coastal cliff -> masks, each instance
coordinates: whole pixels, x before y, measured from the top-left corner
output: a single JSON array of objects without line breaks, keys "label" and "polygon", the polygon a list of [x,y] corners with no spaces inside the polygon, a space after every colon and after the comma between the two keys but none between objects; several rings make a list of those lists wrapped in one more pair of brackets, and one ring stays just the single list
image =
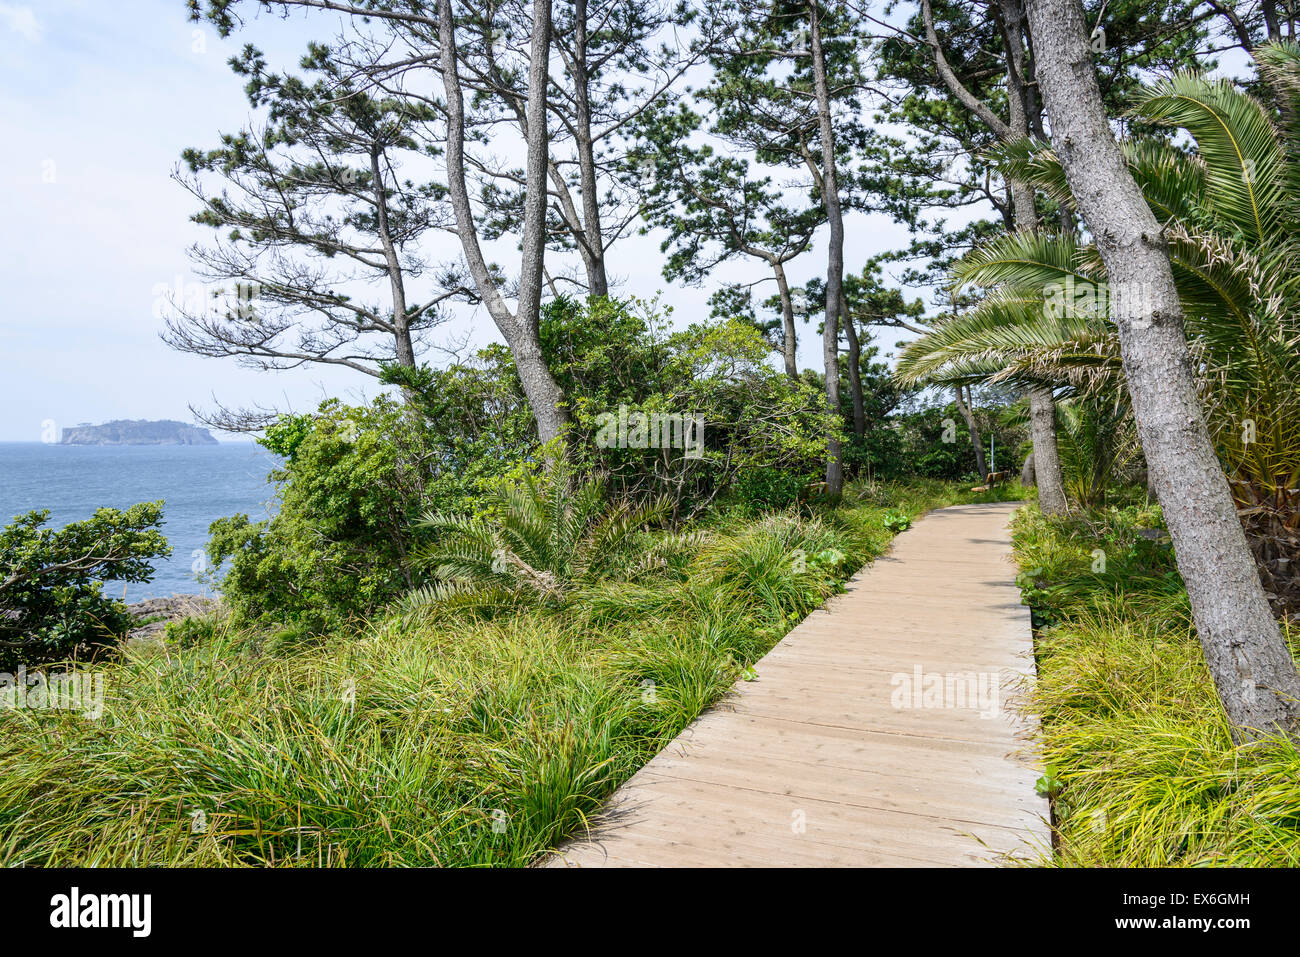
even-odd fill
[{"label": "coastal cliff", "polygon": [[218,442],[207,429],[172,420],[147,421],[143,420],[117,420],[97,426],[82,425],[64,430],[61,444],[72,445],[214,445]]}]

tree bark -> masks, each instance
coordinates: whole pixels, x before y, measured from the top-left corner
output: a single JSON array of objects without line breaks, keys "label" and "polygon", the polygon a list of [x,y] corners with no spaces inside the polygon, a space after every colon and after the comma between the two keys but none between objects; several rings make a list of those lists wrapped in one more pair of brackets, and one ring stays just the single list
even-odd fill
[{"label": "tree bark", "polygon": [[783,329],[782,351],[785,371],[789,378],[798,380],[797,355],[797,343],[794,310],[788,281],[782,262],[774,258],[771,263],[778,286],[782,313]]},{"label": "tree bark", "polygon": [[377,144],[370,150],[370,163],[377,220],[377,229],[389,277],[392,300],[392,319],[396,361],[399,366],[412,368],[416,365],[414,348],[410,330],[401,265],[390,233],[387,200],[379,153],[379,148]]},{"label": "tree bark", "polygon": [[1101,253],[1112,294],[1111,315],[1118,328],[1122,360],[1142,447],[1186,585],[1200,642],[1228,719],[1242,737],[1279,729],[1294,736],[1300,731],[1300,678],[1272,614],[1205,423],[1191,368],[1180,305],[1165,240],[1115,140],[1103,106],[1088,45],[1088,34],[1079,0],[1029,0],[1029,13],[1039,79],[1049,116],[1052,140],[1081,214]]},{"label": "tree bark", "polygon": [[[1031,109],[1037,102],[1028,83],[1024,34],[1024,0],[999,0],[992,9],[1005,45],[1009,121],[1004,121],[965,87],[946,61],[934,26],[930,0],[922,0],[922,15],[926,36],[940,76],[956,98],[1006,143],[1030,135],[1034,119]],[[1031,391],[1031,438],[1035,447],[1048,446],[1035,462],[1040,507],[1047,514],[1063,514],[1067,506],[1056,443],[1054,401],[1049,390],[1038,390],[1035,396]],[[1038,227],[1033,187],[1022,181],[1008,178],[1007,184],[1014,228],[1021,231],[1033,231]]]},{"label": "tree bark", "polygon": [[446,93],[448,121],[446,155],[449,195],[456,220],[457,231],[478,293],[510,348],[522,386],[537,423],[539,438],[544,443],[562,435],[569,421],[562,391],[544,361],[539,338],[540,302],[544,270],[545,219],[547,198],[548,143],[545,104],[551,23],[550,0],[535,1],[529,83],[527,141],[525,214],[522,243],[522,260],[517,315],[510,311],[487,265],[481,249],[466,183],[464,152],[465,119],[463,97],[458,70],[451,0],[438,0],[441,69]]},{"label": "tree bark", "polygon": [[[829,242],[823,348],[827,410],[835,417],[840,416],[839,339],[839,320],[843,307],[842,299],[844,228],[836,171],[834,138],[825,60],[821,34],[819,0],[810,0],[810,36],[815,95],[818,115],[820,148],[822,153],[822,194],[829,227]],[[832,497],[841,495],[843,487],[842,450],[837,428],[828,435],[826,474],[827,493]]]},{"label": "tree bark", "polygon": [[[1008,80],[1009,127],[1015,136],[1029,135],[1031,131],[1031,87],[1027,84],[1024,32],[1025,13],[1023,0],[998,0],[995,13],[1006,50],[1006,68]],[[1027,212],[1031,222],[1036,218],[1032,204],[1033,194],[1032,189],[1029,193],[1030,205]],[[1018,227],[1026,210],[1017,205],[1016,211]]]},{"label": "tree bark", "polygon": [[848,348],[848,374],[853,412],[854,434],[860,440],[865,436],[865,406],[860,369],[861,348],[855,324],[849,315],[845,304],[842,299],[841,317],[846,335]]},{"label": "tree bark", "polygon": [[[587,275],[589,295],[608,295],[605,265],[605,250],[597,196],[594,138],[591,130],[590,77],[587,60],[588,27],[586,1],[580,0],[575,6],[575,49],[573,58],[568,57],[561,46],[560,51],[566,69],[574,80],[573,102],[574,116],[569,128],[574,136],[580,174],[579,181],[582,213],[574,202],[569,183],[557,162],[548,155],[547,172],[564,227],[573,239]],[[529,137],[531,106],[513,90],[509,78],[495,65],[495,52],[490,42],[487,48],[493,51],[494,66],[490,74],[499,91],[508,91],[503,96],[525,138]]]},{"label": "tree bark", "polygon": [[921,0],[921,9],[927,44],[930,48],[939,75],[956,99],[995,133],[1000,139],[1009,140],[1016,137],[1009,126],[988,106],[972,94],[961,82],[946,59],[934,27],[931,0]]},{"label": "tree bark", "polygon": [[[1035,472],[1040,508],[1047,515],[1066,514],[1068,506],[1057,443],[1057,428],[1054,397],[1050,389],[1036,389],[1029,392],[1031,415],[1031,437],[1036,451],[1042,445],[1044,453],[1035,457]],[[1013,137],[1028,137],[1031,131],[1028,90],[1025,73],[1024,24],[1025,12],[1022,0],[998,0],[997,15],[1007,52],[1007,69],[1010,130]],[[1008,181],[1017,232],[1034,232],[1038,229],[1034,188],[1022,180],[1012,179]]]},{"label": "tree bark", "polygon": [[[1051,515],[1066,514],[1068,507],[1057,444],[1055,401],[1051,390],[1046,388],[1029,389],[1031,437],[1035,453],[1035,470],[1039,504],[1044,514]],[[1033,189],[1023,182],[1014,180],[1010,184],[1018,231],[1033,231],[1036,227]]]},{"label": "tree bark", "polygon": [[1068,504],[1064,490],[1057,442],[1055,405],[1051,390],[1041,387],[1029,389],[1031,439],[1033,446],[1039,505],[1045,515],[1062,515],[1068,512]]},{"label": "tree bark", "polygon": [[1028,487],[1036,484],[1034,461],[1034,457],[1032,449],[1022,464],[1020,482],[1023,487]]},{"label": "tree bark", "polygon": [[581,240],[578,244],[587,274],[589,295],[607,297],[609,292],[604,253],[603,227],[601,222],[595,157],[591,126],[590,83],[587,60],[588,32],[588,0],[575,0],[575,22],[574,55],[572,65],[575,101],[575,140],[578,158],[583,219]]},{"label": "tree bark", "polygon": [[539,336],[541,294],[543,285],[548,197],[546,182],[549,159],[547,103],[551,33],[551,0],[534,0],[530,57],[528,115],[530,119],[527,142],[525,208],[522,239],[522,258],[517,318],[519,342],[514,350],[521,380],[529,396],[537,395],[544,408],[533,407],[541,441],[545,442],[560,435],[567,421],[560,390],[544,361]]},{"label": "tree bark", "polygon": [[1262,0],[1262,11],[1265,23],[1269,41],[1278,41],[1282,36],[1277,13],[1277,5],[1276,0]]},{"label": "tree bark", "polygon": [[967,425],[976,460],[977,469],[981,477],[981,482],[985,481],[989,473],[987,462],[983,452],[981,436],[973,412],[973,401],[968,403],[963,394],[963,387],[958,386],[955,391],[956,402],[960,413]]}]

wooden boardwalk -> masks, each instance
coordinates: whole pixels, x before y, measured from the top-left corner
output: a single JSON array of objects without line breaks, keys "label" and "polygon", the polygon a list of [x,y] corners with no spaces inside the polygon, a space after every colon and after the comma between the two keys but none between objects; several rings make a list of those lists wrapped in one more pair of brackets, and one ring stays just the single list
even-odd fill
[{"label": "wooden boardwalk", "polygon": [[616,792],[589,835],[562,846],[547,862],[550,866],[989,866],[1048,846],[1047,804],[1033,789],[1040,772],[1028,760],[1024,722],[1011,710],[1033,666],[1029,612],[1019,601],[1007,527],[1014,504],[954,506],[930,513],[897,538],[891,550],[852,578],[847,591],[810,615],[756,665],[757,680],[738,682],[730,698],[703,715]]}]

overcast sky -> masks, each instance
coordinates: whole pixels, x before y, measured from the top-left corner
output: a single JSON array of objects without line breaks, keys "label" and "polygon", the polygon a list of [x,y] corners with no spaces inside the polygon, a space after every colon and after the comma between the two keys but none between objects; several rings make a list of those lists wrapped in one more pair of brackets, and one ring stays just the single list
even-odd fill
[{"label": "overcast sky", "polygon": [[[338,21],[325,15],[258,16],[228,41],[186,18],[184,0],[0,0],[0,265],[6,293],[0,319],[0,441],[39,441],[48,422],[63,427],[118,418],[190,419],[189,404],[211,408],[214,396],[229,405],[309,409],[328,394],[358,400],[374,392],[372,380],[355,372],[316,368],[270,373],[241,369],[231,360],[201,358],[175,352],[159,340],[154,291],[191,280],[185,248],[210,232],[188,222],[195,201],[168,177],[183,148],[216,146],[218,131],[235,131],[250,120],[241,80],[231,73],[225,61],[242,43],[253,42],[266,52],[272,67],[292,67],[309,39],[329,39]],[[705,302],[713,287],[694,289],[669,285],[660,276],[659,237],[631,236],[612,250],[611,271],[622,283],[619,292],[649,297],[661,290],[679,325],[707,317]],[[905,233],[882,217],[858,218],[849,222],[845,266],[854,271],[872,253],[906,244]],[[484,343],[499,338],[487,314],[465,308],[447,332]],[[820,341],[813,326],[802,326],[801,365],[820,365]],[[791,278],[800,283],[825,268],[820,246],[797,263]],[[719,271],[716,282],[754,280],[763,266],[738,264]],[[879,338],[891,345],[899,335],[885,329]],[[510,252],[502,246],[495,257],[508,265]]]}]

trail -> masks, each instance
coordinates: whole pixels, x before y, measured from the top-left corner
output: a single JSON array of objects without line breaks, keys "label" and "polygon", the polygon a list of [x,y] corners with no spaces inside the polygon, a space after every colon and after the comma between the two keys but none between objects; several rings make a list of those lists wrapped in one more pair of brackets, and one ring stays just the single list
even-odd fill
[{"label": "trail", "polygon": [[1033,789],[1040,772],[1025,761],[1025,726],[1010,708],[1033,666],[1029,609],[1020,605],[1007,526],[1015,504],[953,506],[932,512],[894,540],[891,550],[858,572],[842,594],[812,613],[756,665],[757,680],[738,682],[732,695],[698,719],[615,793],[589,834],[560,847],[549,866],[986,866],[1048,845],[1047,804]]}]

